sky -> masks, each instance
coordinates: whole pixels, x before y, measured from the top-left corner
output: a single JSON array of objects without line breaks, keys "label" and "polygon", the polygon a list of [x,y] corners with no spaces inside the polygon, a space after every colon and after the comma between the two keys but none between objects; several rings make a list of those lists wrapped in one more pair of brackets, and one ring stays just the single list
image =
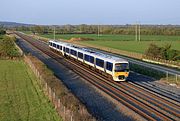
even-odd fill
[{"label": "sky", "polygon": [[180,24],[180,0],[0,0],[0,21],[5,21],[25,23],[33,24],[50,25],[76,24],[133,24],[137,23],[146,24]]}]

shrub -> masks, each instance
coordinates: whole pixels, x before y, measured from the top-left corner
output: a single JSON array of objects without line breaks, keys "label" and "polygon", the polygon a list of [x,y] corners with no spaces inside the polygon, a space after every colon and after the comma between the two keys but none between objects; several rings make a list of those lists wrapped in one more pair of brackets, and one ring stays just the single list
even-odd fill
[{"label": "shrub", "polygon": [[145,55],[149,57],[160,58],[160,59],[171,60],[175,61],[180,60],[180,52],[179,50],[175,50],[171,49],[171,44],[167,44],[163,47],[159,47],[156,45],[152,43],[148,46],[150,47],[146,50]]},{"label": "shrub", "polygon": [[20,55],[20,54],[18,50],[15,45],[15,39],[16,41],[15,37],[12,37],[4,36],[2,40],[1,42],[0,40],[0,56],[3,57],[10,57],[8,58],[19,57]]},{"label": "shrub", "polygon": [[0,29],[0,35],[2,35],[6,34],[6,31],[2,29]]}]

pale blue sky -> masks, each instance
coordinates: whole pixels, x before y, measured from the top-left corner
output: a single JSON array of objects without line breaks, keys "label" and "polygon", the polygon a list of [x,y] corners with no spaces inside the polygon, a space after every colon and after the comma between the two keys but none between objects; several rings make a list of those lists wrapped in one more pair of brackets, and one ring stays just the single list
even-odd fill
[{"label": "pale blue sky", "polygon": [[0,21],[9,21],[26,23],[39,24],[132,24],[139,21],[143,24],[180,24],[180,0],[0,0]]}]

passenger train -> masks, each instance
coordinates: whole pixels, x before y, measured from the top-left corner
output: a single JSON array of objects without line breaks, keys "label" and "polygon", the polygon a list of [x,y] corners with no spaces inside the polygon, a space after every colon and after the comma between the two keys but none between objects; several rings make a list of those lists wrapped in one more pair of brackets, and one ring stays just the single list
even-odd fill
[{"label": "passenger train", "polygon": [[98,72],[102,73],[111,78],[115,81],[125,81],[127,78],[129,74],[129,65],[128,61],[124,60],[124,59],[109,55],[94,51],[94,50],[89,49],[80,47],[73,44],[57,41],[51,40],[50,39],[49,44],[50,49],[58,52],[62,54],[63,56],[72,58],[83,63],[87,65],[95,70],[100,71]]}]

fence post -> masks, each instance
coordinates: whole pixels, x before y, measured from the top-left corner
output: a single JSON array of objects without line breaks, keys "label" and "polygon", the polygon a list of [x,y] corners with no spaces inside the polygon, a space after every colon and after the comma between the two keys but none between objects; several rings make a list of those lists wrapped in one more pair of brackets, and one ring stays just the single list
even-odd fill
[{"label": "fence post", "polygon": [[60,106],[60,99],[58,97],[58,109]]},{"label": "fence post", "polygon": [[49,91],[48,95],[50,100],[51,100],[51,88],[49,86]]},{"label": "fence post", "polygon": [[54,100],[52,100],[55,105],[55,92],[53,92],[53,98],[52,99]]},{"label": "fence post", "polygon": [[55,103],[54,101],[55,106],[55,109],[57,109],[58,105],[58,101],[55,97]]},{"label": "fence post", "polygon": [[71,121],[73,121],[73,113],[71,116]]},{"label": "fence post", "polygon": [[38,71],[38,77],[40,80],[40,75],[38,70],[37,73]]},{"label": "fence post", "polygon": [[48,91],[48,87],[46,82],[45,84],[45,89],[47,93]]},{"label": "fence post", "polygon": [[64,108],[64,121],[65,119],[65,115],[66,111],[65,110],[65,105]]}]

